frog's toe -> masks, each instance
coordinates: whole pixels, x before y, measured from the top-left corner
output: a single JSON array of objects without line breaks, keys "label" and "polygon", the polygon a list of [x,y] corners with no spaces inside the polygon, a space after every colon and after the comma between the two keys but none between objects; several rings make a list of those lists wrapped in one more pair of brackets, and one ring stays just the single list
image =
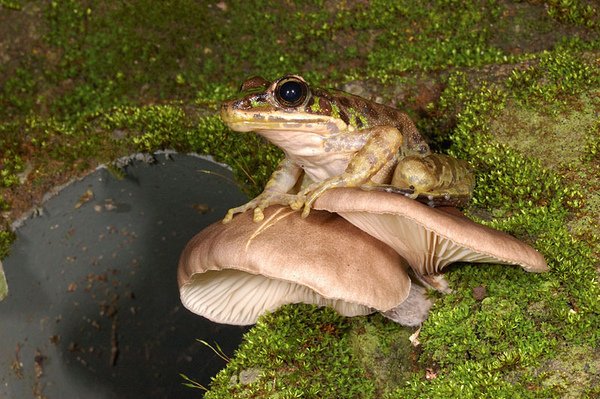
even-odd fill
[{"label": "frog's toe", "polygon": [[263,220],[264,218],[263,208],[259,207],[256,207],[254,210],[253,221],[255,222],[259,222]]},{"label": "frog's toe", "polygon": [[222,221],[225,224],[230,222],[234,216],[238,213],[242,213],[254,207],[255,205],[255,201],[251,201],[245,204],[234,208],[230,208],[227,212],[225,216]]},{"label": "frog's toe", "polygon": [[233,209],[230,209],[222,220],[222,223],[225,224],[229,223],[232,220],[234,213]]},{"label": "frog's toe", "polygon": [[404,192],[403,194],[407,197],[413,199],[417,199],[418,195],[419,197],[419,192],[418,192],[412,188],[411,187],[410,191]]},{"label": "frog's toe", "polygon": [[229,209],[226,214],[222,221],[225,224],[229,223],[233,218],[235,214],[244,212],[247,208],[248,206],[247,204],[241,206]]},{"label": "frog's toe", "polygon": [[304,202],[304,208],[302,213],[302,217],[305,218],[308,216],[313,205],[313,204],[320,195],[320,194],[321,193],[317,192],[316,193],[312,193]]},{"label": "frog's toe", "polygon": [[295,198],[295,199],[290,201],[289,204],[289,205],[293,211],[294,209],[295,211],[300,209],[304,206],[305,202],[305,198],[303,196],[299,198]]},{"label": "frog's toe", "polygon": [[311,206],[307,204],[306,203],[302,212],[301,217],[304,218],[308,217],[309,214],[311,210]]}]

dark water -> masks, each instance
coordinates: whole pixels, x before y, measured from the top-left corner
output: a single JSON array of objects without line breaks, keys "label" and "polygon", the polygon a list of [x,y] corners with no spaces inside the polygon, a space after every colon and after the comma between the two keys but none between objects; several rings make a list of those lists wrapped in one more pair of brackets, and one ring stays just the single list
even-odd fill
[{"label": "dark water", "polygon": [[173,155],[172,159],[157,154],[157,164],[136,162],[126,168],[126,175],[121,181],[102,169],[71,185],[43,205],[43,215],[28,220],[18,230],[11,254],[3,261],[11,293],[0,305],[0,398],[98,399],[117,398],[199,398],[203,392],[181,386],[180,372],[205,385],[225,363],[196,339],[217,343],[230,355],[241,340],[242,328],[215,324],[191,313],[180,305],[176,279],[176,266],[181,249],[191,237],[205,226],[221,218],[229,207],[244,202],[245,197],[233,183],[231,173],[217,164],[191,156]]}]

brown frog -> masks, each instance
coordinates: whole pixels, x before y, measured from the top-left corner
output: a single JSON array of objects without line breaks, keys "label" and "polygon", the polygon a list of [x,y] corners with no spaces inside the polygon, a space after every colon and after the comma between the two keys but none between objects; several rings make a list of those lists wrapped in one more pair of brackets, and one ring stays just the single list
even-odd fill
[{"label": "brown frog", "polygon": [[222,120],[233,130],[240,132],[256,132],[283,150],[285,157],[279,164],[260,195],[243,205],[229,210],[223,221],[228,222],[235,214],[254,208],[254,221],[263,220],[263,209],[273,204],[288,205],[295,209],[303,208],[303,218],[309,214],[312,204],[324,191],[338,187],[358,187],[368,190],[383,190],[403,194],[427,203],[432,206],[465,204],[469,199],[474,185],[474,178],[466,162],[445,155],[433,153],[409,117],[401,111],[342,91],[312,87],[299,75],[286,75],[272,82],[259,77],[254,77],[244,82],[241,87],[242,97],[225,103],[221,107]]}]

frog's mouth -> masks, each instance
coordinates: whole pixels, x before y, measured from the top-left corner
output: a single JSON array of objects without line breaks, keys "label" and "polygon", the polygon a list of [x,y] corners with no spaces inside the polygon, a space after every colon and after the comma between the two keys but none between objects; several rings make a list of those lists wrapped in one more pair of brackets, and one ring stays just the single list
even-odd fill
[{"label": "frog's mouth", "polygon": [[335,134],[349,129],[350,127],[341,120],[328,116],[294,112],[289,112],[273,110],[266,112],[262,110],[245,110],[235,109],[229,106],[224,105],[221,109],[221,118],[229,128],[235,131],[241,132],[282,131],[307,132],[322,134]]}]

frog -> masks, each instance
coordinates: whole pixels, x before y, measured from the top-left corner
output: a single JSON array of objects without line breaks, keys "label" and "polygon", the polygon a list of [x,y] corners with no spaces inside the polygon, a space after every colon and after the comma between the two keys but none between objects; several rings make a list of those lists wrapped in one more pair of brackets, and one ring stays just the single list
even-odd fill
[{"label": "frog", "polygon": [[467,162],[444,154],[434,153],[409,116],[398,109],[339,90],[313,87],[300,75],[287,74],[271,82],[257,75],[242,82],[239,97],[225,102],[221,105],[220,114],[223,121],[231,130],[241,133],[255,132],[282,150],[285,156],[277,166],[259,195],[245,204],[228,210],[223,223],[230,222],[235,214],[253,210],[253,220],[257,222],[264,219],[263,210],[272,204],[289,206],[294,210],[302,210],[301,217],[307,217],[316,199],[328,190],[344,187],[353,187],[365,190],[379,190],[406,196],[433,206],[463,206],[470,198],[474,184],[474,177]]}]

